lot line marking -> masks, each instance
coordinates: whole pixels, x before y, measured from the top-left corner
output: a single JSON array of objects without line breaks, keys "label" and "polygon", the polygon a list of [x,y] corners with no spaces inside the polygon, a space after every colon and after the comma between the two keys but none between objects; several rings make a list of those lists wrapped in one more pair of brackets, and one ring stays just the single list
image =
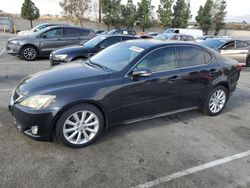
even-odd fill
[{"label": "lot line marking", "polygon": [[0,93],[2,91],[12,91],[14,89],[0,89]]},{"label": "lot line marking", "polygon": [[217,160],[194,167],[178,172],[170,175],[159,178],[152,181],[147,182],[134,187],[135,188],[147,188],[158,185],[162,183],[166,183],[170,181],[187,175],[191,174],[207,169],[224,164],[235,160],[240,159],[245,157],[250,156],[250,150],[237,154],[227,157]]},{"label": "lot line marking", "polygon": [[0,56],[5,52],[5,48],[0,52]]}]

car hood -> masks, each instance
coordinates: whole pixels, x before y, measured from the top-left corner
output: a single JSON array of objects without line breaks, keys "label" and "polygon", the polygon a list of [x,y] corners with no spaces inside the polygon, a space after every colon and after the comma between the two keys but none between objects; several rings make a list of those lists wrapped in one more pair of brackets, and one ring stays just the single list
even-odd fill
[{"label": "car hood", "polygon": [[58,55],[64,54],[75,53],[86,53],[91,51],[93,49],[89,47],[88,47],[78,44],[79,45],[75,45],[64,47],[65,48],[60,48],[52,52],[53,54]]},{"label": "car hood", "polygon": [[19,41],[28,40],[32,38],[28,36],[19,36],[17,37],[13,37],[7,40],[10,42],[11,41]]},{"label": "car hood", "polygon": [[17,35],[20,36],[27,36],[33,34],[33,31],[31,30],[25,30],[18,32]]},{"label": "car hood", "polygon": [[16,89],[21,95],[28,96],[32,95],[49,93],[63,88],[76,86],[88,84],[105,80],[111,73],[103,70],[97,67],[93,67],[86,64],[80,61],[78,61],[75,63],[64,65],[60,65],[49,70],[42,71],[38,73],[29,76],[22,80]]}]

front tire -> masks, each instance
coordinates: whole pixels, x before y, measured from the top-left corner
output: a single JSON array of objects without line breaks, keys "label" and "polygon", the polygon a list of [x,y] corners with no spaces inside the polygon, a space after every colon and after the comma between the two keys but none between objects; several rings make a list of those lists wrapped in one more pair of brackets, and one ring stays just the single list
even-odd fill
[{"label": "front tire", "polygon": [[215,116],[221,113],[225,106],[228,99],[228,93],[227,89],[223,86],[218,86],[214,88],[209,92],[209,93],[204,103],[203,110],[203,112],[207,115],[211,116]]},{"label": "front tire", "polygon": [[103,129],[104,123],[103,117],[102,114],[99,109],[92,105],[86,104],[82,104],[84,105],[78,105],[71,108],[63,113],[60,117],[56,125],[56,135],[59,141],[65,145],[71,147],[76,148],[80,148],[88,145],[95,141],[101,133]]},{"label": "front tire", "polygon": [[21,57],[26,60],[28,61],[32,61],[36,60],[38,56],[38,52],[36,48],[31,46],[25,46],[21,51]]}]

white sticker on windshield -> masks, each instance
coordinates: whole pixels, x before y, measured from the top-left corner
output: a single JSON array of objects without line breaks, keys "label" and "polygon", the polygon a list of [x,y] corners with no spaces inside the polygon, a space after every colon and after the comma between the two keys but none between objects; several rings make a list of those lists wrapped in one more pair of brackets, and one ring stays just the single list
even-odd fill
[{"label": "white sticker on windshield", "polygon": [[140,53],[140,52],[144,51],[144,49],[136,46],[131,46],[129,49],[136,52]]}]

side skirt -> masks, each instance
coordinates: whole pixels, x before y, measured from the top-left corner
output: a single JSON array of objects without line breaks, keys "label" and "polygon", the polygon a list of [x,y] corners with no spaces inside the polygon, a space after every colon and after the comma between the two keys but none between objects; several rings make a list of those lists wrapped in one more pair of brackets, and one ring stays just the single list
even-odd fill
[{"label": "side skirt", "polygon": [[188,111],[198,109],[200,108],[196,106],[195,107],[191,107],[178,110],[168,112],[154,115],[144,117],[130,120],[122,122],[121,124],[129,124],[138,122],[152,119],[161,117],[174,114]]}]

